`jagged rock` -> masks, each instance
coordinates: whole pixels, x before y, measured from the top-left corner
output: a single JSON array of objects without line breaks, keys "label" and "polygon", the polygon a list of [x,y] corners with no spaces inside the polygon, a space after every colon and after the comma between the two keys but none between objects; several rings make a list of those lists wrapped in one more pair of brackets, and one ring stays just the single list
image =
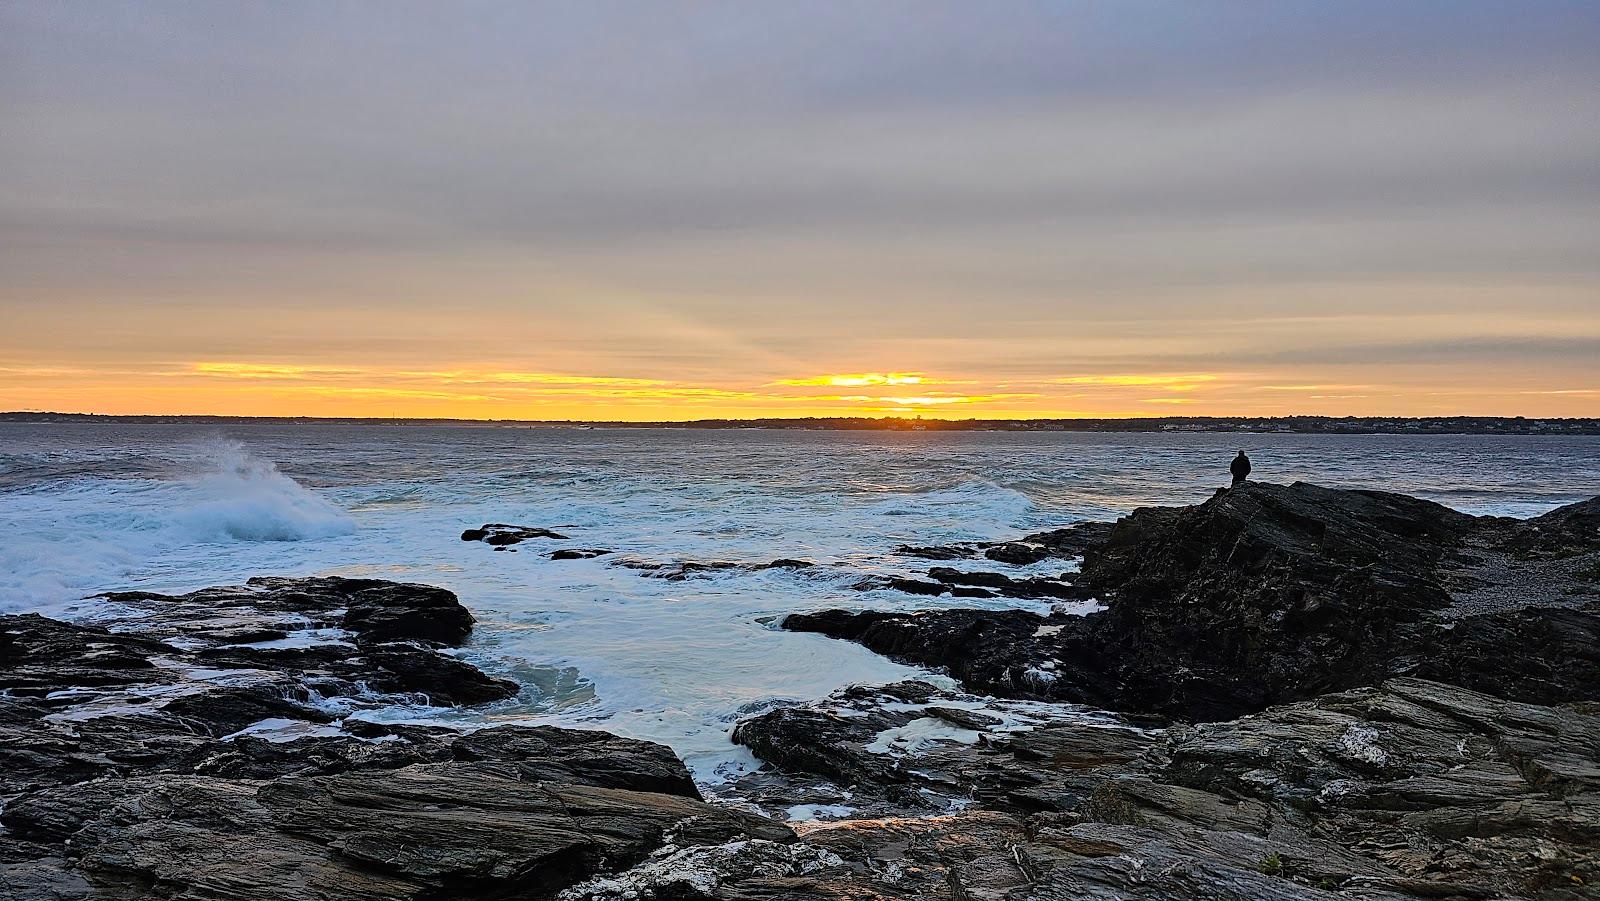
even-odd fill
[{"label": "jagged rock", "polygon": [[104,896],[121,899],[198,898],[307,899],[340,898],[386,899],[475,898],[546,895],[598,871],[628,866],[659,846],[668,830],[678,826],[706,844],[750,837],[782,842],[793,838],[782,825],[677,796],[569,784],[523,781],[515,768],[493,762],[413,764],[391,771],[283,778],[267,783],[172,775],[103,780],[35,793],[7,806],[3,822],[12,833],[43,846],[70,841],[77,868]]},{"label": "jagged rock", "polygon": [[890,590],[900,591],[909,594],[928,596],[937,596],[952,592],[952,586],[943,583],[898,577],[865,579],[853,585],[853,589],[859,591]]},{"label": "jagged rock", "polygon": [[1051,557],[1050,552],[1044,547],[1022,541],[1013,542],[1005,542],[988,547],[983,552],[983,556],[989,560],[1016,565],[1030,565]]},{"label": "jagged rock", "polygon": [[452,592],[432,586],[340,577],[293,578],[259,577],[248,580],[244,586],[213,587],[175,596],[140,591],[107,593],[104,598],[139,609],[141,615],[127,623],[145,637],[197,640],[212,646],[239,642],[226,628],[272,631],[280,635],[316,629],[346,629],[358,638],[375,641],[417,640],[456,645],[471,633],[472,616]]},{"label": "jagged rock", "polygon": [[748,839],[720,845],[698,845],[680,849],[670,843],[650,860],[616,876],[594,879],[561,891],[558,901],[651,901],[655,899],[719,898],[725,885],[731,887],[760,880],[763,886],[771,880],[808,876],[844,867],[844,860],[829,851],[804,844],[787,844],[761,839]]},{"label": "jagged rock", "polygon": [[681,581],[700,576],[741,568],[741,564],[727,561],[685,561],[674,563],[668,563],[632,560],[622,560],[615,564],[640,571],[640,575],[649,578],[658,578],[670,581]]},{"label": "jagged rock", "polygon": [[978,550],[974,547],[962,545],[946,546],[923,546],[899,545],[894,552],[898,555],[938,561],[947,561],[961,559],[969,559],[978,555]]},{"label": "jagged rock", "polygon": [[524,781],[559,782],[673,795],[699,800],[700,793],[684,764],[665,746],[595,730],[577,730],[545,726],[537,727],[502,727],[468,733],[452,740],[448,748],[455,759],[466,761],[498,761],[513,764]]},{"label": "jagged rock", "polygon": [[0,689],[16,694],[42,694],[70,687],[91,686],[115,686],[170,680],[169,676],[158,671],[152,658],[172,651],[171,647],[157,640],[134,635],[114,634],[102,628],[75,625],[31,614],[0,617]]},{"label": "jagged rock", "polygon": [[401,643],[386,643],[378,645],[363,645],[362,651],[366,664],[373,669],[365,676],[366,683],[374,690],[393,693],[412,692],[425,695],[429,703],[449,706],[477,704],[514,697],[521,687],[511,680],[490,677],[475,666],[427,648]]},{"label": "jagged rock", "polygon": [[[1025,828],[972,838],[995,859],[1009,856],[1028,891],[1009,898],[1321,898],[1334,889],[1361,898],[1589,897],[1600,879],[1600,718],[1569,709],[1511,702],[1450,685],[1398,678],[1377,688],[1334,694],[1227,722],[1182,726],[1154,733],[1119,726],[1064,722],[927,746],[898,759],[890,777],[916,790],[954,787],[996,815],[1025,819]],[[870,785],[872,745],[883,746],[883,728],[906,715],[893,694],[880,700],[879,713],[861,705],[866,690],[856,689],[798,710],[827,717],[763,715],[740,725],[766,733],[757,749],[778,747],[780,763]],[[844,822],[804,833],[807,843],[838,828],[861,850],[894,845],[893,816],[875,811],[875,819]],[[827,876],[825,887],[861,886],[848,871]]]},{"label": "jagged rock", "polygon": [[[1528,522],[1468,516],[1425,501],[1379,492],[1248,483],[1195,507],[1142,509],[1118,522],[1108,540],[1091,546],[1069,596],[1100,598],[1107,609],[1081,617],[1012,611],[953,610],[905,613],[831,611],[789,616],[784,627],[846,638],[909,662],[946,668],[975,691],[1071,701],[1117,710],[1161,713],[1187,719],[1223,719],[1266,707],[1415,672],[1530,700],[1569,701],[1600,698],[1600,668],[1592,639],[1600,630],[1600,603],[1578,606],[1555,585],[1504,610],[1462,617],[1449,587],[1461,569],[1460,554],[1490,545],[1509,549],[1530,536],[1549,535],[1569,561],[1600,550],[1586,526],[1593,501]],[[999,578],[935,569],[936,576],[1001,584]],[[1520,640],[1518,656],[1506,655],[1500,642]]]},{"label": "jagged rock", "polygon": [[1023,579],[1016,579],[997,573],[964,571],[943,567],[934,567],[928,571],[931,578],[943,584],[953,586],[976,586],[1007,597],[1024,598],[1046,598],[1066,600],[1088,600],[1093,596],[1088,590],[1074,585],[1071,578],[1052,579],[1039,577]]},{"label": "jagged rock", "polygon": [[758,570],[773,569],[806,569],[811,568],[816,565],[810,561],[790,558],[782,558],[754,567]]},{"label": "jagged rock", "polygon": [[555,561],[566,560],[580,560],[591,559],[613,553],[606,549],[583,548],[581,549],[559,549],[547,554],[548,558]]},{"label": "jagged rock", "polygon": [[535,539],[567,540],[568,536],[560,534],[548,529],[500,523],[486,523],[482,527],[463,531],[460,537],[462,541],[478,541],[496,547],[504,547]]}]

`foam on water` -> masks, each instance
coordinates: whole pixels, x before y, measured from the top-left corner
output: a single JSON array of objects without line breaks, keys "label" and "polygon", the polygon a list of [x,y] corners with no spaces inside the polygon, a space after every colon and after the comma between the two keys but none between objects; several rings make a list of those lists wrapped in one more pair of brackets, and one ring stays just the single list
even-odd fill
[{"label": "foam on water", "polygon": [[[1264,478],[1403,490],[1474,512],[1534,513],[1587,496],[1600,481],[1600,440],[1202,435],[731,433],[237,425],[230,444],[193,427],[0,424],[0,609],[52,609],[80,616],[110,613],[103,602],[77,600],[105,589],[185,591],[260,575],[344,574],[436,584],[456,592],[479,620],[462,657],[527,686],[517,699],[466,711],[407,706],[357,713],[364,718],[441,720],[471,727],[507,722],[545,722],[597,728],[671,744],[706,783],[755,764],[727,739],[734,722],[777,703],[818,699],[849,683],[885,683],[925,675],[847,643],[776,628],[789,612],[830,607],[899,609],[986,605],[1049,609],[1040,602],[917,597],[851,588],[864,575],[919,575],[931,564],[893,555],[895,546],[1006,538],[1154,503],[1194,503],[1209,497],[1236,445],[1245,445]],[[607,548],[613,556],[557,563],[542,556],[559,543],[536,540],[504,553],[457,536],[486,521],[548,527],[573,537],[567,546]],[[649,562],[811,560],[811,570],[729,570],[674,583],[613,564],[624,557]],[[1011,571],[1021,577],[1069,569],[1059,560]],[[955,561],[956,568],[993,568],[988,561]],[[334,636],[295,635],[289,641],[321,641]]]},{"label": "foam on water", "polygon": [[25,486],[5,493],[0,522],[0,611],[56,609],[90,592],[112,587],[156,558],[175,549],[222,543],[313,540],[354,532],[356,522],[334,504],[279,472],[272,462],[252,456],[237,440],[196,443],[184,460],[196,469],[178,470],[166,478],[105,478],[78,476]]}]

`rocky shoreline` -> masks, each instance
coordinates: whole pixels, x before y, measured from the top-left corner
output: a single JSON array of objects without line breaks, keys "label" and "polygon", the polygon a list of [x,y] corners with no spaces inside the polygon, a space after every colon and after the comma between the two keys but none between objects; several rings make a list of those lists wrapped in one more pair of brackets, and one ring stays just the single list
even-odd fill
[{"label": "rocky shoreline", "polygon": [[[1525,521],[1471,516],[1401,495],[1250,483],[1192,507],[1142,509],[1112,524],[1086,524],[999,543],[900,548],[902,557],[929,563],[927,579],[864,579],[860,589],[1099,605],[1089,615],[1010,609],[794,613],[783,627],[857,641],[877,652],[947,672],[955,679],[860,688],[745,718],[733,735],[769,765],[706,799],[669,748],[595,731],[508,725],[471,731],[373,722],[350,714],[398,703],[447,706],[504,702],[521,690],[455,655],[473,627],[471,613],[446,590],[367,579],[264,579],[177,596],[125,591],[105,597],[121,613],[110,629],[26,615],[0,617],[0,886],[20,901],[79,899],[519,899],[854,898],[1045,899],[1600,898],[1600,498]],[[461,537],[501,548],[558,534],[498,522]],[[638,565],[644,577],[682,579],[734,564]],[[784,559],[759,567],[804,570],[809,562]],[[940,564],[979,560],[994,572]]]}]

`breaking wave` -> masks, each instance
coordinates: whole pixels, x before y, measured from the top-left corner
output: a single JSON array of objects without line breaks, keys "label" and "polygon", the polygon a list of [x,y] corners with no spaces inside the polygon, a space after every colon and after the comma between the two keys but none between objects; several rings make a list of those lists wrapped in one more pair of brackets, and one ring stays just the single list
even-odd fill
[{"label": "breaking wave", "polygon": [[354,532],[357,523],[339,507],[280,472],[272,462],[256,458],[237,442],[216,442],[199,449],[200,471],[169,480],[83,476],[38,486],[44,490],[7,492],[0,510],[0,586],[0,611],[49,610],[113,585],[120,576],[153,559],[186,546],[222,543],[315,540]]}]

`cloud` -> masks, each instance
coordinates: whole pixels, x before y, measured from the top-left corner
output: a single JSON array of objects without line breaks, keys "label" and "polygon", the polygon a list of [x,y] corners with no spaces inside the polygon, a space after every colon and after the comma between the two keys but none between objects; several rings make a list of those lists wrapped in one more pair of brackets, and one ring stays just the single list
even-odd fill
[{"label": "cloud", "polygon": [[858,373],[846,374],[824,375],[800,378],[782,379],[769,383],[775,386],[835,386],[840,387],[914,385],[929,383],[935,383],[918,373]]}]

